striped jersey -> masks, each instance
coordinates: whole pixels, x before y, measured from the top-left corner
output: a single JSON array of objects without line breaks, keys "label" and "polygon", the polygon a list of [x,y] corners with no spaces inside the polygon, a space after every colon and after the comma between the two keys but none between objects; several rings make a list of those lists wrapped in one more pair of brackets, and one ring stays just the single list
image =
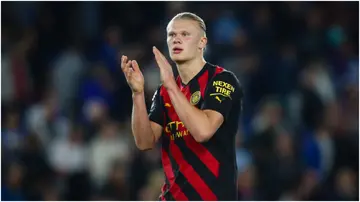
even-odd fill
[{"label": "striped jersey", "polygon": [[160,200],[179,200],[183,201],[194,200],[205,200],[209,201],[220,200],[237,200],[237,172],[235,150],[235,136],[237,132],[243,94],[242,89],[235,75],[221,67],[206,63],[200,72],[187,84],[183,84],[179,75],[176,79],[177,84],[181,91],[192,105],[203,110],[213,110],[222,114],[224,118],[224,122],[210,140],[202,143],[197,142],[192,136],[178,116],[172,104],[165,87],[160,86],[154,95],[149,117],[151,121],[155,122],[163,127],[163,132],[160,139],[162,150],[161,158],[165,176],[165,182],[160,196]]}]

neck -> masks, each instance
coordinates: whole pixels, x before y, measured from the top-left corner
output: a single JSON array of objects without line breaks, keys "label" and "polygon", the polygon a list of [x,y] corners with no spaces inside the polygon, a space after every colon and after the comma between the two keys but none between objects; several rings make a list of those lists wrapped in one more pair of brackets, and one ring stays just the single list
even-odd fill
[{"label": "neck", "polygon": [[201,58],[192,60],[186,62],[181,64],[177,64],[177,68],[179,73],[179,75],[183,83],[186,84],[199,73],[206,63],[206,62],[202,56]]}]

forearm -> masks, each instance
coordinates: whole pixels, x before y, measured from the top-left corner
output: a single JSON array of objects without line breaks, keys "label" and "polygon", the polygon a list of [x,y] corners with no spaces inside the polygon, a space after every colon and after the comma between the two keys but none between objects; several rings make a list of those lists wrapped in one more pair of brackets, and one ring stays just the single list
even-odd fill
[{"label": "forearm", "polygon": [[155,143],[155,136],[152,130],[145,103],[145,98],[144,93],[140,93],[142,94],[134,94],[133,96],[133,100],[132,119],[131,124],[132,130],[136,145],[140,150],[143,150],[152,148]]},{"label": "forearm", "polygon": [[167,90],[173,106],[178,116],[185,126],[189,131],[196,141],[201,142],[207,139],[205,138],[211,136],[208,134],[213,132],[209,118],[205,112],[191,105],[187,99],[182,93],[178,87],[172,88]]}]

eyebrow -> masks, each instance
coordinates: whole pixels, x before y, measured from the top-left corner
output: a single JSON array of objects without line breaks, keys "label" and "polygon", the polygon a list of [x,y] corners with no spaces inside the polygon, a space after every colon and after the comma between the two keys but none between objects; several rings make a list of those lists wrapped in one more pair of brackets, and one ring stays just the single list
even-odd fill
[{"label": "eyebrow", "polygon": [[[187,33],[191,33],[189,31],[185,30],[180,30],[182,31],[178,31],[178,33],[185,33],[183,32]],[[169,31],[168,34],[173,34],[176,32],[174,31]]]}]

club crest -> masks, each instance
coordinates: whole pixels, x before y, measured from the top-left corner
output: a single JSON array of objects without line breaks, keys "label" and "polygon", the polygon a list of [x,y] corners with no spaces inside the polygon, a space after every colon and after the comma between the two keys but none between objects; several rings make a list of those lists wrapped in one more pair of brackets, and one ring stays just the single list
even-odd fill
[{"label": "club crest", "polygon": [[193,106],[194,105],[198,104],[198,102],[199,102],[201,98],[201,94],[200,91],[197,91],[195,92],[191,95],[190,102]]}]

